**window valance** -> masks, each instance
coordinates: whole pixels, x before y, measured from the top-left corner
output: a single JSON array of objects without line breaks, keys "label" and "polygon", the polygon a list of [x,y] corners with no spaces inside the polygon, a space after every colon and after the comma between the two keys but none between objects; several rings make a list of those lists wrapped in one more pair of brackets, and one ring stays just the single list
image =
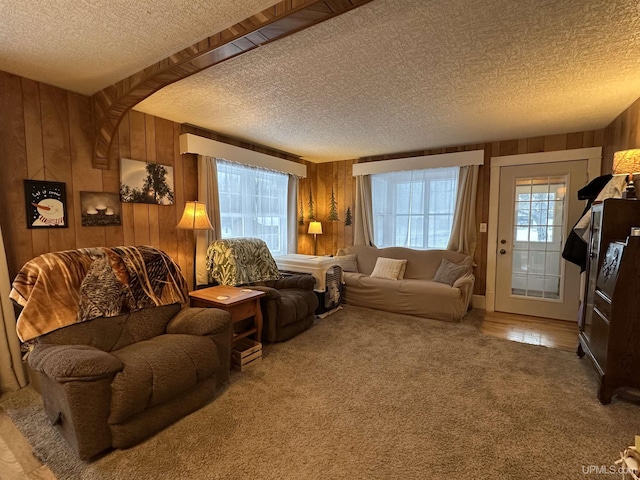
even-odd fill
[{"label": "window valance", "polygon": [[352,172],[353,176],[357,176],[411,170],[419,170],[423,169],[475,165],[483,165],[484,161],[484,150],[476,150],[472,151],[468,151],[413,157],[380,161],[376,161],[354,164]]},{"label": "window valance", "polygon": [[180,137],[180,150],[181,154],[188,153],[224,159],[230,161],[281,172],[305,178],[307,175],[307,169],[306,165],[250,150],[191,134],[182,134]]}]

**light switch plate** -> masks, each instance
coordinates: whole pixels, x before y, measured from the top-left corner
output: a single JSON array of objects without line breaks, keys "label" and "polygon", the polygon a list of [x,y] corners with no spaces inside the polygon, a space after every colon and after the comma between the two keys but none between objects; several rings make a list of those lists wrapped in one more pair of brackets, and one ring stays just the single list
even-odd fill
[{"label": "light switch plate", "polygon": [[480,223],[480,233],[486,233],[487,231],[487,223]]}]

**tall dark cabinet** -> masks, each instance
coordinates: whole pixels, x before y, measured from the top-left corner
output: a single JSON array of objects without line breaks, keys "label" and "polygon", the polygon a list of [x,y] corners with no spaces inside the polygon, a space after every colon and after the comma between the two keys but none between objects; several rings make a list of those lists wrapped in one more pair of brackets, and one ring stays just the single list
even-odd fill
[{"label": "tall dark cabinet", "polygon": [[587,355],[593,362],[600,376],[599,400],[604,404],[610,403],[615,390],[622,387],[640,388],[640,237],[630,237],[631,227],[640,227],[640,200],[608,199],[601,203],[593,204],[591,210],[591,229],[583,310],[580,325],[578,353],[580,357]]}]

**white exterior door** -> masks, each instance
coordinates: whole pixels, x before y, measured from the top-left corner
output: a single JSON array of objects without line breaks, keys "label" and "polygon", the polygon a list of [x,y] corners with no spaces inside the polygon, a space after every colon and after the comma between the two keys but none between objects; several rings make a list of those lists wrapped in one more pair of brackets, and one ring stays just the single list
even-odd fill
[{"label": "white exterior door", "polygon": [[562,259],[561,255],[568,234],[583,212],[586,203],[577,199],[577,191],[587,183],[587,159],[527,165],[505,166],[500,169],[500,183],[497,236],[495,300],[495,310],[506,312],[574,321],[578,318],[580,278],[579,267]]}]

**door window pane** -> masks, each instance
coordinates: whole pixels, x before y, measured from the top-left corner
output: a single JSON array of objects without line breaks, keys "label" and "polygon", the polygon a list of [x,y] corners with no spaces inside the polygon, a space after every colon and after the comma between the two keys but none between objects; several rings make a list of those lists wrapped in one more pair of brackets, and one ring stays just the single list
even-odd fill
[{"label": "door window pane", "polygon": [[536,177],[515,179],[516,202],[514,204],[514,242],[512,254],[512,276],[511,289],[512,295],[540,298],[559,299],[562,268],[560,252],[563,244],[562,234],[566,229],[564,224],[565,214],[565,195],[567,184],[566,175],[557,177]]}]

